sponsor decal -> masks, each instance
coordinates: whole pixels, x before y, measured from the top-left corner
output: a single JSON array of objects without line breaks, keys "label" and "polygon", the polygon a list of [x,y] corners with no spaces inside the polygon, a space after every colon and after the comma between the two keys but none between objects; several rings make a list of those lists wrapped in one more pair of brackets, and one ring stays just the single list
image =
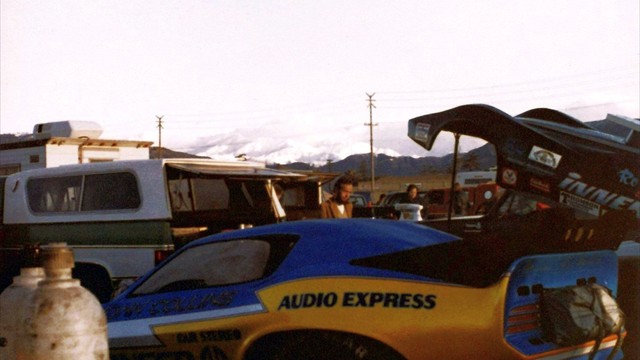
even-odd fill
[{"label": "sponsor decal", "polygon": [[628,169],[625,169],[618,172],[619,182],[625,185],[627,185],[633,187],[637,186],[639,181],[637,177]]},{"label": "sponsor decal", "polygon": [[333,292],[328,293],[307,293],[284,296],[279,305],[278,310],[285,309],[293,309],[317,307],[325,307],[330,308],[335,306],[338,301],[338,295]]},{"label": "sponsor decal", "polygon": [[436,305],[436,295],[430,294],[394,293],[370,292],[345,292],[342,294],[332,292],[328,293],[308,293],[287,295],[282,298],[278,310],[292,310],[308,308],[332,308],[336,306],[341,307],[391,308],[422,309],[433,309]]},{"label": "sponsor decal", "polygon": [[110,320],[117,318],[129,318],[134,317],[141,314],[144,308],[144,304],[136,303],[131,304],[123,304],[125,305],[117,304],[111,304],[104,307],[104,310],[107,316],[107,319]]},{"label": "sponsor decal", "polygon": [[415,127],[414,137],[417,139],[426,141],[428,137],[430,128],[430,124],[426,123],[417,123]]},{"label": "sponsor decal", "polygon": [[577,209],[597,217],[600,216],[600,206],[596,203],[577,196],[571,194],[566,192],[561,191],[560,194],[559,202],[567,205],[575,209]]},{"label": "sponsor decal", "polygon": [[550,184],[546,181],[539,179],[535,178],[531,178],[530,181],[530,185],[531,187],[544,192],[549,193],[551,189]]},{"label": "sponsor decal", "polygon": [[613,209],[626,209],[634,211],[636,213],[636,217],[640,218],[640,201],[615,193],[606,190],[595,186],[590,185],[581,181],[582,177],[577,173],[569,173],[565,179],[561,181],[558,187],[566,193],[570,195],[574,195],[585,200]]},{"label": "sponsor decal", "polygon": [[[265,310],[261,304],[251,304],[237,307],[204,311],[145,318],[140,319],[109,322],[109,343],[110,349],[138,347],[165,346],[153,332],[153,329],[159,326],[170,325],[180,323],[198,322],[205,319],[208,320],[237,316],[260,313]],[[242,335],[231,330],[231,334],[224,335],[216,332],[210,333],[204,332],[199,334],[204,334],[204,339],[210,339],[220,338],[228,335],[232,337]]]},{"label": "sponsor decal", "polygon": [[555,169],[558,166],[562,156],[550,151],[539,147],[534,145],[531,150],[528,157],[529,159]]},{"label": "sponsor decal", "polygon": [[215,346],[204,346],[198,354],[190,351],[144,351],[134,355],[112,354],[110,356],[111,360],[191,360],[228,360],[228,356],[219,348]]},{"label": "sponsor decal", "polygon": [[509,168],[504,168],[502,172],[501,179],[502,177],[502,182],[507,185],[515,186],[517,182],[517,171],[513,169]]},{"label": "sponsor decal", "polygon": [[240,340],[242,337],[241,331],[237,329],[224,329],[222,330],[212,330],[206,331],[194,332],[176,333],[176,339],[177,343],[187,343],[208,342],[212,342],[231,341]]},{"label": "sponsor decal", "polygon": [[105,307],[105,311],[108,319],[110,320],[122,318],[126,319],[138,316],[142,314],[144,309],[148,309],[149,315],[154,316],[198,310],[201,310],[212,307],[221,307],[228,306],[232,301],[235,296],[235,292],[228,292],[227,291],[217,294],[207,294],[203,296],[176,297],[139,303],[119,305],[121,304],[115,304]]}]

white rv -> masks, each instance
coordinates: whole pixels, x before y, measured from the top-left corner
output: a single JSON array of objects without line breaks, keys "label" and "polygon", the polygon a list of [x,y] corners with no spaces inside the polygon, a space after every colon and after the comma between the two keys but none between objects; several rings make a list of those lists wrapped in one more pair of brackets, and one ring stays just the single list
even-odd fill
[{"label": "white rv", "polygon": [[100,125],[91,121],[60,121],[47,123],[35,124],[32,134],[16,137],[0,143],[0,175],[6,175],[21,171],[46,167],[54,167],[62,165],[78,164],[109,161],[149,159],[149,152],[152,142],[146,141],[100,139],[103,130]]}]

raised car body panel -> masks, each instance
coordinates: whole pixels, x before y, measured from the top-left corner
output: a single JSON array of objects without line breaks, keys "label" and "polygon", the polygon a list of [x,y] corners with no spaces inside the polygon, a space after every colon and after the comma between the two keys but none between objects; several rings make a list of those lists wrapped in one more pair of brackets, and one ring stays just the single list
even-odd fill
[{"label": "raised car body panel", "polygon": [[496,182],[503,187],[539,194],[595,216],[601,216],[610,210],[632,210],[640,220],[640,200],[638,196],[640,189],[640,148],[610,135],[595,130],[564,114],[548,109],[536,109],[513,117],[489,105],[464,105],[446,111],[422,116],[409,120],[408,136],[422,146],[430,150],[440,131],[448,131],[480,138],[492,143],[496,148],[498,168]]}]

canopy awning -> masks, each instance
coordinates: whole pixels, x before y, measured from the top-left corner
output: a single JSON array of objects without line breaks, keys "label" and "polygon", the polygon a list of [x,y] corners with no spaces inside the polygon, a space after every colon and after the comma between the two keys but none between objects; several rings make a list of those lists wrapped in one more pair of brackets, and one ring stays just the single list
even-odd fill
[{"label": "canopy awning", "polygon": [[305,175],[291,172],[267,168],[249,167],[230,166],[218,165],[211,165],[195,163],[167,163],[166,167],[201,176],[206,176],[217,177],[221,176],[230,177],[238,177],[260,179],[304,179]]}]

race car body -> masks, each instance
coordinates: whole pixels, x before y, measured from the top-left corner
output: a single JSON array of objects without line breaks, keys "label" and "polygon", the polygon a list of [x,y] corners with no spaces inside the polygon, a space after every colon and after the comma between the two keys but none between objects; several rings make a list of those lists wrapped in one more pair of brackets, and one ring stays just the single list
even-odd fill
[{"label": "race car body", "polygon": [[544,337],[540,312],[540,299],[544,289],[594,283],[604,285],[615,296],[617,289],[616,253],[607,250],[573,253],[531,254],[497,262],[468,243],[452,235],[417,224],[390,220],[348,219],[344,220],[307,220],[270,225],[218,234],[190,243],[105,306],[108,322],[111,358],[115,360],[152,359],[436,359],[476,358],[509,359],[515,358],[534,359],[588,358],[591,352],[603,359],[612,353],[617,360],[623,356],[616,346],[624,332],[605,336],[597,347],[594,340],[570,346],[562,346]]},{"label": "race car body", "polygon": [[445,131],[484,139],[495,146],[498,166],[496,181],[502,187],[540,195],[568,206],[585,215],[601,217],[611,210],[631,210],[640,220],[640,121],[614,115],[609,117],[627,128],[629,135],[623,138],[599,131],[565,114],[554,110],[541,108],[528,111],[516,116],[512,116],[488,105],[464,105],[445,111],[409,119],[408,136],[420,145],[429,150],[440,132]]}]

